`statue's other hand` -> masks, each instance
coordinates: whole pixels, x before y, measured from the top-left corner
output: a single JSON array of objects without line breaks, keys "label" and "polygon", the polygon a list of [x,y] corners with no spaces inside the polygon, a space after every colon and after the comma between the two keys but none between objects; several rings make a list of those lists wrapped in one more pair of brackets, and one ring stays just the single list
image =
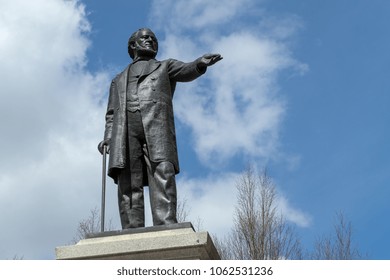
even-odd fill
[{"label": "statue's other hand", "polygon": [[202,56],[200,62],[202,64],[205,66],[210,66],[223,59],[223,57],[219,54],[206,54]]},{"label": "statue's other hand", "polygon": [[98,149],[101,154],[103,154],[103,150],[104,148],[102,147],[106,146],[107,146],[107,147],[106,151],[108,155],[109,151],[109,147],[110,139],[106,139],[102,141],[98,144]]}]

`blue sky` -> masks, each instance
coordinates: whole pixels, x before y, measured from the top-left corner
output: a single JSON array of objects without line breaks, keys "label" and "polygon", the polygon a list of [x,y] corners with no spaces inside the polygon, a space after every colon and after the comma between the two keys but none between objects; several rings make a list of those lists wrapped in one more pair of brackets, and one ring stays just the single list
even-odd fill
[{"label": "blue sky", "polygon": [[[0,160],[0,241],[0,259],[9,259],[16,255],[29,259],[54,259],[54,247],[69,244],[75,235],[78,222],[88,216],[90,210],[100,204],[100,181],[101,159],[96,147],[103,135],[105,111],[110,80],[130,62],[127,52],[127,38],[138,28],[147,26],[154,30],[159,40],[159,60],[171,57],[188,62],[207,52],[221,53],[224,59],[195,82],[178,85],[174,101],[181,172],[177,179],[179,197],[186,199],[191,212],[189,219],[195,223],[200,217],[203,229],[222,237],[230,229],[234,210],[235,180],[250,162],[260,168],[267,166],[280,194],[280,206],[289,222],[295,224],[306,248],[310,249],[316,237],[331,232],[336,212],[341,210],[352,223],[356,246],[371,259],[390,259],[390,229],[386,217],[389,212],[390,153],[388,147],[389,135],[390,41],[388,34],[390,3],[384,0],[326,1],[310,0],[270,1],[196,0],[112,1],[95,0],[65,1],[60,0],[12,1],[0,0],[0,71],[2,79],[0,86],[0,119],[2,156]],[[107,215],[119,229],[115,185],[109,180],[107,194]]]}]

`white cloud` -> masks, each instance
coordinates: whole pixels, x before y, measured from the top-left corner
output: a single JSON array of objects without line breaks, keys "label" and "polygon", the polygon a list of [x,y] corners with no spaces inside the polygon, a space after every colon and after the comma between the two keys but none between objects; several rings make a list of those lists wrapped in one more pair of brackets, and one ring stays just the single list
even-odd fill
[{"label": "white cloud", "polygon": [[187,206],[190,211],[188,219],[195,225],[199,218],[202,223],[202,228],[214,234],[223,235],[230,230],[233,222],[233,216],[235,204],[236,191],[235,184],[236,180],[239,175],[235,173],[224,173],[219,174],[215,173],[204,178],[191,178],[184,176],[180,176],[177,183],[178,185],[179,198],[187,200]]},{"label": "white cloud", "polygon": [[153,12],[154,20],[161,23],[161,26],[170,30],[175,30],[177,34],[181,30],[208,29],[212,25],[222,25],[231,21],[238,15],[242,13],[244,9],[249,9],[253,6],[254,0],[194,0],[190,1],[160,0],[156,0],[153,4]]},{"label": "white cloud", "polygon": [[311,223],[311,216],[296,208],[292,207],[287,198],[279,193],[277,201],[277,206],[280,211],[282,215],[286,220],[295,224],[301,227],[308,227]]},{"label": "white cloud", "polygon": [[[221,51],[225,59],[218,64],[206,74],[212,83],[209,89],[205,88],[197,91],[194,98],[199,98],[197,102],[183,95],[177,95],[176,106],[179,118],[193,129],[196,142],[196,150],[203,161],[208,163],[212,158],[218,158],[223,161],[239,153],[255,156],[271,157],[275,153],[279,127],[284,111],[284,103],[281,97],[275,95],[274,83],[276,71],[288,65],[288,59],[279,55],[278,46],[272,42],[262,41],[250,34],[232,34],[227,37],[221,37],[212,49]],[[240,48],[244,43],[245,49]],[[277,60],[287,60],[282,62]]]},{"label": "white cloud", "polygon": [[104,124],[104,108],[99,105],[99,100],[107,90],[109,83],[108,75],[104,73],[90,73],[83,68],[87,62],[85,54],[90,43],[86,35],[90,30],[83,6],[75,1],[46,0],[28,1],[15,0],[13,1],[0,1],[0,72],[2,79],[0,86],[0,110],[1,114],[0,123],[1,130],[0,147],[2,147],[0,183],[0,223],[2,227],[0,238],[10,242],[2,242],[0,250],[0,258],[11,258],[17,254],[27,259],[54,257],[54,248],[70,241],[74,235],[78,221],[89,213],[89,209],[100,203],[100,158],[96,149],[97,143],[102,136]]}]

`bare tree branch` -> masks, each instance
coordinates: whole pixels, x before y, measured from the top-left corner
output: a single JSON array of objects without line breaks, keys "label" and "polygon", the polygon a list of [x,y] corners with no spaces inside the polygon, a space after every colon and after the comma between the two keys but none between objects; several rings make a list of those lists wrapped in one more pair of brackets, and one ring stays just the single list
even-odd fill
[{"label": "bare tree branch", "polygon": [[286,222],[277,207],[276,199],[277,199],[276,187],[264,169],[260,174],[254,172],[253,168],[249,167],[242,175],[236,185],[237,191],[237,201],[234,220],[234,226],[229,236],[225,242],[218,241],[218,248],[223,258],[234,259],[302,259],[301,245],[293,227]]},{"label": "bare tree branch", "polygon": [[[72,243],[76,244],[79,241],[86,238],[86,235],[100,232],[101,228],[100,223],[101,225],[100,213],[97,206],[94,209],[90,210],[90,216],[80,221],[77,229],[76,236],[72,239]],[[113,229],[112,220],[110,219],[107,226],[107,230],[111,230]]]},{"label": "bare tree branch", "polygon": [[187,200],[186,198],[182,199],[183,200],[178,199],[177,204],[177,220],[179,223],[186,222],[188,217],[189,209],[188,211]]},{"label": "bare tree branch", "polygon": [[357,248],[353,246],[352,241],[352,229],[351,222],[348,222],[342,212],[336,212],[336,221],[334,224],[334,230],[333,234],[319,238],[318,237],[315,243],[314,250],[312,254],[312,259],[327,260],[346,260],[361,259],[362,255]]}]

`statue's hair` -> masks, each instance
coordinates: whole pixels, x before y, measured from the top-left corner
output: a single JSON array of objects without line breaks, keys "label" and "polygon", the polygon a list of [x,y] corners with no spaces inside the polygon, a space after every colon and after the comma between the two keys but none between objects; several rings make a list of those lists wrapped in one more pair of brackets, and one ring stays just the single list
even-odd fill
[{"label": "statue's hair", "polygon": [[[148,28],[140,28],[131,35],[128,41],[128,53],[131,58],[134,59],[134,52],[132,48],[131,49],[131,45],[135,43],[136,38],[137,38],[139,33],[142,31],[149,31],[154,34],[154,32]],[[158,42],[156,38],[157,46],[157,51],[158,49]]]}]

